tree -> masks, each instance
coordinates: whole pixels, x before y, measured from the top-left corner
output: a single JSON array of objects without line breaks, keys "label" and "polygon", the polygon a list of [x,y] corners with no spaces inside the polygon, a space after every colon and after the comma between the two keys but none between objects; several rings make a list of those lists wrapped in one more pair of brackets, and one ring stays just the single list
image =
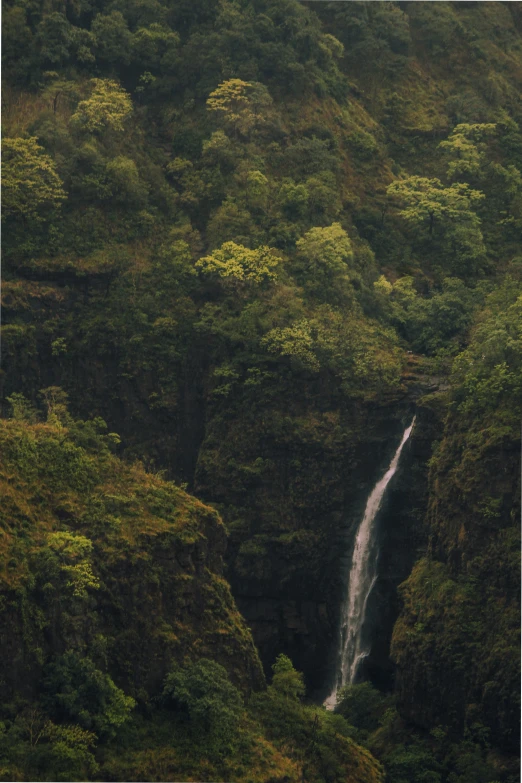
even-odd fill
[{"label": "tree", "polygon": [[11,410],[11,417],[17,421],[23,421],[32,424],[36,423],[38,420],[38,412],[36,408],[22,393],[15,392],[5,399],[9,403]]},{"label": "tree", "polygon": [[382,276],[374,285],[393,323],[407,339],[416,351],[424,353],[433,354],[442,348],[451,348],[457,346],[463,339],[471,320],[476,303],[476,295],[460,278],[456,277],[443,279],[440,291],[433,291],[430,297],[422,297],[416,293],[413,277],[407,276],[400,278],[392,285]]},{"label": "tree", "polygon": [[64,14],[58,12],[54,12],[43,17],[36,30],[36,41],[39,46],[41,60],[45,63],[57,66],[62,65],[69,59],[72,40],[72,32],[73,28]]},{"label": "tree", "polygon": [[179,35],[161,24],[153,23],[148,28],[140,27],[133,36],[132,45],[133,60],[141,67],[151,71],[167,71],[175,65],[179,46]]},{"label": "tree", "polygon": [[4,138],[2,143],[3,155],[3,180],[2,184],[3,210],[6,215],[21,217],[25,220],[42,220],[45,215],[58,208],[66,197],[53,160],[46,154],[35,138]]},{"label": "tree", "polygon": [[31,54],[34,50],[34,39],[32,31],[27,22],[27,9],[19,6],[12,7],[3,9],[2,20],[2,64],[5,70],[5,79],[9,78],[22,83],[27,82],[30,70],[33,65]]},{"label": "tree", "polygon": [[260,232],[249,211],[232,196],[228,196],[212,214],[207,225],[207,240],[212,248],[232,239],[239,244],[255,244],[260,237]]},{"label": "tree", "polygon": [[138,207],[143,205],[147,197],[147,191],[143,182],[141,182],[137,166],[133,160],[124,156],[118,156],[107,163],[106,170],[108,177],[117,200],[123,203]]},{"label": "tree", "polygon": [[322,296],[342,293],[342,281],[349,280],[349,268],[348,263],[353,257],[352,245],[349,236],[340,224],[336,222],[327,227],[315,227],[311,229],[296,243],[297,257],[297,268],[298,274],[306,288],[313,293]]},{"label": "tree", "polygon": [[92,90],[90,98],[80,102],[72,118],[78,125],[93,133],[99,133],[107,129],[111,129],[118,132],[123,132],[125,120],[130,116],[132,109],[132,104],[129,94],[115,81],[95,78],[91,80]]},{"label": "tree", "polygon": [[49,101],[55,115],[61,100],[64,100],[70,103],[78,99],[78,85],[76,82],[64,79],[59,79],[56,72],[52,71],[46,73],[46,77],[51,80],[42,92],[42,98]]},{"label": "tree", "polygon": [[77,598],[83,598],[88,595],[87,589],[93,590],[98,589],[100,585],[99,581],[92,571],[91,558],[93,546],[91,540],[83,536],[66,532],[57,532],[49,534],[47,541],[49,551],[44,555],[52,557],[59,569],[66,579],[65,584],[66,589],[71,591],[73,596]]},{"label": "tree", "polygon": [[322,269],[326,269],[334,273],[341,273],[346,271],[347,262],[353,257],[352,245],[347,233],[337,221],[327,228],[316,227],[309,230],[296,244],[297,251],[308,263],[308,269],[315,271]]},{"label": "tree", "polygon": [[275,280],[277,276],[277,270],[280,260],[271,248],[264,245],[253,250],[233,242],[227,242],[209,256],[205,256],[196,262],[196,267],[202,270],[203,274],[214,274],[223,281],[230,284],[237,289],[247,283],[259,284]]},{"label": "tree", "polygon": [[246,180],[247,196],[249,205],[255,209],[264,209],[267,204],[269,193],[269,183],[267,178],[261,171],[255,170],[248,172]]},{"label": "tree", "polygon": [[277,205],[288,219],[295,221],[305,216],[308,208],[309,194],[307,188],[302,184],[296,184],[291,180],[286,180],[282,181],[277,197]]},{"label": "tree", "polygon": [[266,88],[262,84],[246,82],[239,79],[231,79],[220,84],[218,88],[212,92],[207,100],[207,109],[212,112],[216,112],[219,119],[225,127],[231,130],[235,136],[241,135],[247,137],[253,128],[262,121],[263,114],[272,104],[272,100]]},{"label": "tree", "polygon": [[454,183],[446,188],[438,178],[428,178],[417,176],[412,176],[406,179],[394,182],[387,189],[387,195],[398,203],[401,208],[399,213],[402,218],[412,225],[427,225],[431,236],[436,225],[446,223],[453,220],[466,221],[478,227],[480,220],[471,208],[485,198],[484,194],[480,191],[471,189],[467,183]]},{"label": "tree", "polygon": [[479,175],[484,161],[484,152],[487,146],[481,141],[484,137],[492,134],[496,129],[496,125],[492,123],[472,124],[465,123],[456,126],[447,140],[440,143],[439,148],[443,150],[448,161],[447,173],[448,179],[465,179],[470,176]]},{"label": "tree", "polygon": [[344,717],[348,722],[359,730],[368,733],[377,729],[381,717],[386,707],[386,699],[369,681],[357,684],[345,686],[340,690],[335,711]]},{"label": "tree", "polygon": [[123,691],[116,686],[109,675],[101,672],[89,658],[82,657],[70,649],[47,666],[43,679],[44,691],[44,704],[58,719],[77,721],[81,727],[95,732],[98,736],[111,737],[121,725],[127,721],[135,704],[134,699],[125,695]]},{"label": "tree", "polygon": [[271,353],[275,353],[284,356],[288,356],[300,366],[304,367],[310,370],[315,371],[319,370],[320,364],[314,352],[314,339],[312,335],[311,325],[307,319],[302,319],[291,326],[283,328],[275,328],[269,331],[266,336],[262,339],[262,345],[266,346]]},{"label": "tree", "polygon": [[91,31],[95,40],[95,50],[97,59],[109,65],[115,65],[119,67],[129,64],[130,60],[132,36],[122,13],[117,10],[107,15],[98,14],[92,24]]},{"label": "tree", "polygon": [[305,694],[305,687],[302,673],[295,670],[291,660],[285,654],[279,654],[272,666],[273,675],[271,687],[275,693],[279,694],[283,697],[295,701],[299,701]]},{"label": "tree", "polygon": [[230,743],[235,734],[242,711],[243,701],[240,692],[230,681],[225,668],[216,662],[208,659],[201,659],[184,667],[174,668],[165,680],[163,691],[163,699],[166,704],[184,712],[189,718],[192,734],[198,742],[218,748]]}]

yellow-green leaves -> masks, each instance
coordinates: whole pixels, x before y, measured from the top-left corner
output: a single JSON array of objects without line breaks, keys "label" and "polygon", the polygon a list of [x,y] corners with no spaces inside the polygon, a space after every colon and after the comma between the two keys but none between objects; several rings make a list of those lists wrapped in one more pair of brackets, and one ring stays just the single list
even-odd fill
[{"label": "yellow-green leaves", "polygon": [[130,115],[132,111],[132,104],[131,99],[127,92],[115,81],[104,79],[91,79],[92,89],[90,98],[80,102],[72,119],[81,126],[90,132],[95,133],[109,129],[120,132],[124,130],[124,122]]},{"label": "yellow-green leaves", "polygon": [[483,162],[485,145],[482,141],[483,138],[494,133],[496,125],[492,123],[472,124],[458,124],[447,140],[440,143],[438,147],[444,151],[448,160],[447,176],[451,179],[479,174]]},{"label": "yellow-green leaves", "polygon": [[99,581],[93,572],[90,560],[93,547],[92,543],[87,537],[66,532],[56,532],[49,535],[47,541],[49,547],[56,555],[60,562],[60,569],[66,577],[66,585],[75,597],[85,597],[88,589],[99,589]]},{"label": "yellow-green leaves", "polygon": [[287,356],[305,368],[317,372],[320,368],[320,364],[314,352],[314,342],[311,325],[307,319],[302,319],[291,326],[284,328],[277,328],[273,329],[263,338],[262,343],[272,353],[278,354],[281,356]]},{"label": "yellow-green leaves", "polygon": [[349,264],[353,257],[352,245],[349,236],[339,223],[336,222],[327,227],[315,227],[311,229],[296,243],[297,255],[296,269],[299,275],[300,281],[310,293],[324,300],[335,300],[342,299],[345,305],[351,296],[351,286],[346,286],[350,279]]},{"label": "yellow-green leaves", "polygon": [[337,222],[327,227],[315,227],[309,230],[296,244],[297,252],[306,259],[311,267],[324,267],[337,272],[346,270],[346,263],[352,258],[353,253],[350,239],[340,224]]},{"label": "yellow-green leaves", "polygon": [[258,284],[275,280],[277,276],[276,270],[280,260],[272,249],[266,246],[262,246],[255,249],[251,249],[232,242],[226,242],[211,254],[200,259],[195,265],[205,274],[215,274],[224,281],[237,287],[242,284],[251,283]]},{"label": "yellow-green leaves", "polygon": [[455,183],[448,187],[444,187],[443,183],[437,178],[429,178],[417,176],[413,176],[406,179],[393,182],[387,189],[387,193],[401,208],[399,214],[408,222],[412,224],[427,224],[431,233],[435,224],[445,218],[453,219],[458,218],[477,223],[478,219],[471,207],[485,197],[481,191],[471,189],[467,183]]},{"label": "yellow-green leaves", "polygon": [[212,92],[207,100],[207,109],[215,113],[226,129],[232,130],[235,135],[240,134],[247,137],[250,132],[263,118],[263,112],[271,106],[272,100],[264,85],[254,82],[246,82],[239,79],[231,79],[220,84],[218,88]]},{"label": "yellow-green leaves", "polygon": [[44,153],[36,138],[5,138],[2,143],[3,159],[2,171],[3,175],[2,188],[3,209],[5,214],[33,220],[41,220],[45,213],[60,206],[66,195],[52,158]]}]

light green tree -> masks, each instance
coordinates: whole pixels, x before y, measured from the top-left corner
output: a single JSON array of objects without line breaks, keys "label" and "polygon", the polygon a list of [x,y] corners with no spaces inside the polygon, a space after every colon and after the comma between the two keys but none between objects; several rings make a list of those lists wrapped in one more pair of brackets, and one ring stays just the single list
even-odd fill
[{"label": "light green tree", "polygon": [[272,100],[266,88],[262,84],[254,82],[248,82],[238,79],[231,79],[220,84],[217,89],[210,94],[206,104],[209,111],[214,112],[225,129],[231,130],[236,137],[239,135],[246,136],[263,120],[263,115],[272,104]]},{"label": "light green tree", "polygon": [[448,139],[439,144],[439,148],[443,150],[448,161],[447,172],[448,179],[465,179],[470,176],[478,176],[484,163],[486,144],[482,141],[486,137],[492,135],[496,129],[496,125],[492,123],[472,124],[464,123],[456,126]]},{"label": "light green tree", "polygon": [[277,276],[277,270],[280,260],[273,250],[265,245],[255,249],[251,249],[232,242],[226,242],[209,256],[202,257],[195,265],[205,274],[213,274],[225,282],[229,283],[236,288],[249,283],[259,284],[275,280]]},{"label": "light green tree", "polygon": [[319,370],[320,364],[314,351],[314,341],[311,325],[307,319],[302,319],[288,327],[271,329],[261,342],[271,353],[289,357],[300,366],[313,371]]},{"label": "light green tree", "polygon": [[21,217],[25,220],[42,220],[46,214],[60,206],[66,195],[52,158],[44,153],[36,138],[4,138],[2,144],[3,159],[2,164],[2,203],[4,215]]},{"label": "light green tree", "polygon": [[412,176],[406,179],[393,182],[387,189],[387,195],[397,203],[400,209],[398,214],[412,226],[421,225],[427,226],[431,236],[436,225],[450,221],[463,220],[478,226],[480,221],[472,208],[485,198],[484,193],[470,188],[467,183],[455,183],[447,187],[437,178],[429,178],[417,176]]},{"label": "light green tree", "polygon": [[348,261],[352,260],[353,254],[351,242],[346,232],[339,223],[336,222],[327,227],[315,227],[309,230],[296,244],[297,251],[308,261],[310,269],[327,269],[333,272],[344,272]]},{"label": "light green tree", "polygon": [[296,268],[301,281],[308,290],[315,294],[323,296],[334,291],[338,294],[342,292],[344,282],[348,282],[350,277],[349,263],[353,258],[353,250],[349,236],[339,223],[336,222],[327,227],[314,227],[304,234],[296,243],[297,257]]},{"label": "light green tree", "polygon": [[84,536],[66,532],[57,532],[49,534],[47,541],[49,548],[58,558],[60,565],[60,569],[66,578],[66,587],[71,590],[74,596],[80,598],[86,597],[88,589],[98,589],[100,584],[98,579],[92,571],[91,559],[93,547],[92,542]]},{"label": "light green tree", "polygon": [[285,654],[280,654],[272,666],[273,675],[271,687],[275,692],[286,698],[296,701],[300,700],[305,694],[306,691],[302,673],[295,670],[291,660]]},{"label": "light green tree", "polygon": [[92,90],[90,97],[80,102],[72,118],[73,122],[93,133],[99,133],[109,129],[119,132],[123,132],[126,120],[132,112],[132,101],[127,92],[115,81],[95,78],[91,80]]}]

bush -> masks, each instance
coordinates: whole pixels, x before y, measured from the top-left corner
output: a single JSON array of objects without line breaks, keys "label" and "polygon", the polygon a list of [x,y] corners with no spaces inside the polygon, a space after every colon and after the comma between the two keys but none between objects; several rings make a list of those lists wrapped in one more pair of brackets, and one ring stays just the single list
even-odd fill
[{"label": "bush", "polygon": [[203,659],[183,667],[174,669],[166,678],[163,691],[163,699],[164,703],[177,709],[186,714],[190,722],[190,728],[194,739],[200,744],[220,749],[230,744],[236,734],[238,724],[242,711],[242,698],[240,692],[231,683],[223,666],[209,659]]},{"label": "bush", "polygon": [[71,720],[80,724],[85,729],[92,730],[100,737],[111,737],[122,724],[126,722],[135,703],[134,699],[125,695],[123,691],[116,686],[109,675],[101,672],[89,658],[83,658],[73,651],[69,651],[47,666],[44,678],[44,704],[58,720]]}]

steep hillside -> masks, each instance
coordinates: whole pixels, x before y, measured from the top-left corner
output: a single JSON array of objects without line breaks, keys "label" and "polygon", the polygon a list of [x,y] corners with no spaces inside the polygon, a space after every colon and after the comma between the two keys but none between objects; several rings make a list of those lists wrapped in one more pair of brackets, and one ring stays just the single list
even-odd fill
[{"label": "steep hillside", "polygon": [[520,591],[520,403],[522,387],[522,301],[520,277],[509,281],[490,298],[474,329],[472,340],[455,364],[451,402],[441,439],[437,444],[431,462],[428,518],[431,535],[428,557],[420,561],[402,588],[404,608],[394,630],[392,653],[398,665],[397,688],[400,712],[418,725],[428,728],[441,724],[463,736],[468,731],[509,753],[518,750],[520,705],[518,700]]},{"label": "steep hillside", "polygon": [[[226,536],[217,513],[172,484],[145,472],[141,465],[124,465],[108,449],[116,436],[103,434],[103,422],[73,422],[66,412],[62,397],[52,388],[47,393],[49,415],[46,423],[27,423],[36,414],[19,395],[12,401],[16,419],[2,422],[0,476],[2,500],[1,618],[0,637],[5,654],[2,666],[2,734],[0,738],[0,775],[3,780],[54,779],[164,780],[179,777],[243,780],[246,769],[253,769],[251,780],[301,780],[302,765],[308,766],[310,780],[321,780],[322,752],[328,749],[330,762],[349,783],[382,782],[379,764],[348,738],[349,727],[300,704],[301,679],[289,663],[266,693],[258,695],[246,714],[243,696],[266,688],[260,663],[250,634],[236,608],[221,569]],[[296,738],[293,750],[284,747],[291,734]],[[285,685],[289,677],[298,685],[295,693]],[[316,748],[307,748],[319,725]],[[270,724],[279,710],[279,723]]]},{"label": "steep hillside", "polygon": [[[107,754],[107,776],[241,780],[239,757],[230,751],[230,769],[194,754],[191,768],[178,766],[161,743],[148,760],[147,742],[167,724],[151,704],[160,695],[171,662],[215,661],[244,695],[259,688],[282,652],[303,672],[309,695],[320,700],[331,676],[346,566],[367,496],[389,462],[404,428],[416,412],[418,423],[382,512],[379,577],[369,604],[372,648],[361,672],[386,691],[397,685],[398,724],[387,715],[375,746],[384,760],[404,739],[448,726],[448,742],[461,742],[475,723],[485,727],[478,753],[514,754],[511,690],[517,658],[513,632],[512,522],[516,445],[519,312],[510,296],[519,291],[522,218],[522,21],[519,2],[303,2],[284,0],[79,0],[59,8],[6,0],[3,23],[3,243],[1,399],[10,463],[2,530],[6,548],[6,583],[17,597],[6,604],[5,621],[13,627],[2,685],[7,699],[34,698],[47,657],[71,645],[96,650],[94,664],[143,709],[143,725],[127,738],[127,767],[116,744]],[[260,781],[264,741],[281,777],[316,775],[326,781],[347,773],[329,768],[329,748],[351,730],[315,711],[299,704],[271,736],[268,709],[241,719],[253,722]],[[32,408],[49,388],[51,408],[67,393],[73,418],[37,423]],[[418,761],[433,783],[470,783],[454,759],[441,768]],[[122,437],[111,457],[103,434],[74,420],[102,419]],[[511,772],[494,767],[480,783],[507,782]],[[81,575],[86,595],[70,596],[72,574]],[[176,481],[202,500],[192,499],[166,480]],[[402,606],[390,659],[392,628]],[[421,557],[400,595],[397,588]]]}]

